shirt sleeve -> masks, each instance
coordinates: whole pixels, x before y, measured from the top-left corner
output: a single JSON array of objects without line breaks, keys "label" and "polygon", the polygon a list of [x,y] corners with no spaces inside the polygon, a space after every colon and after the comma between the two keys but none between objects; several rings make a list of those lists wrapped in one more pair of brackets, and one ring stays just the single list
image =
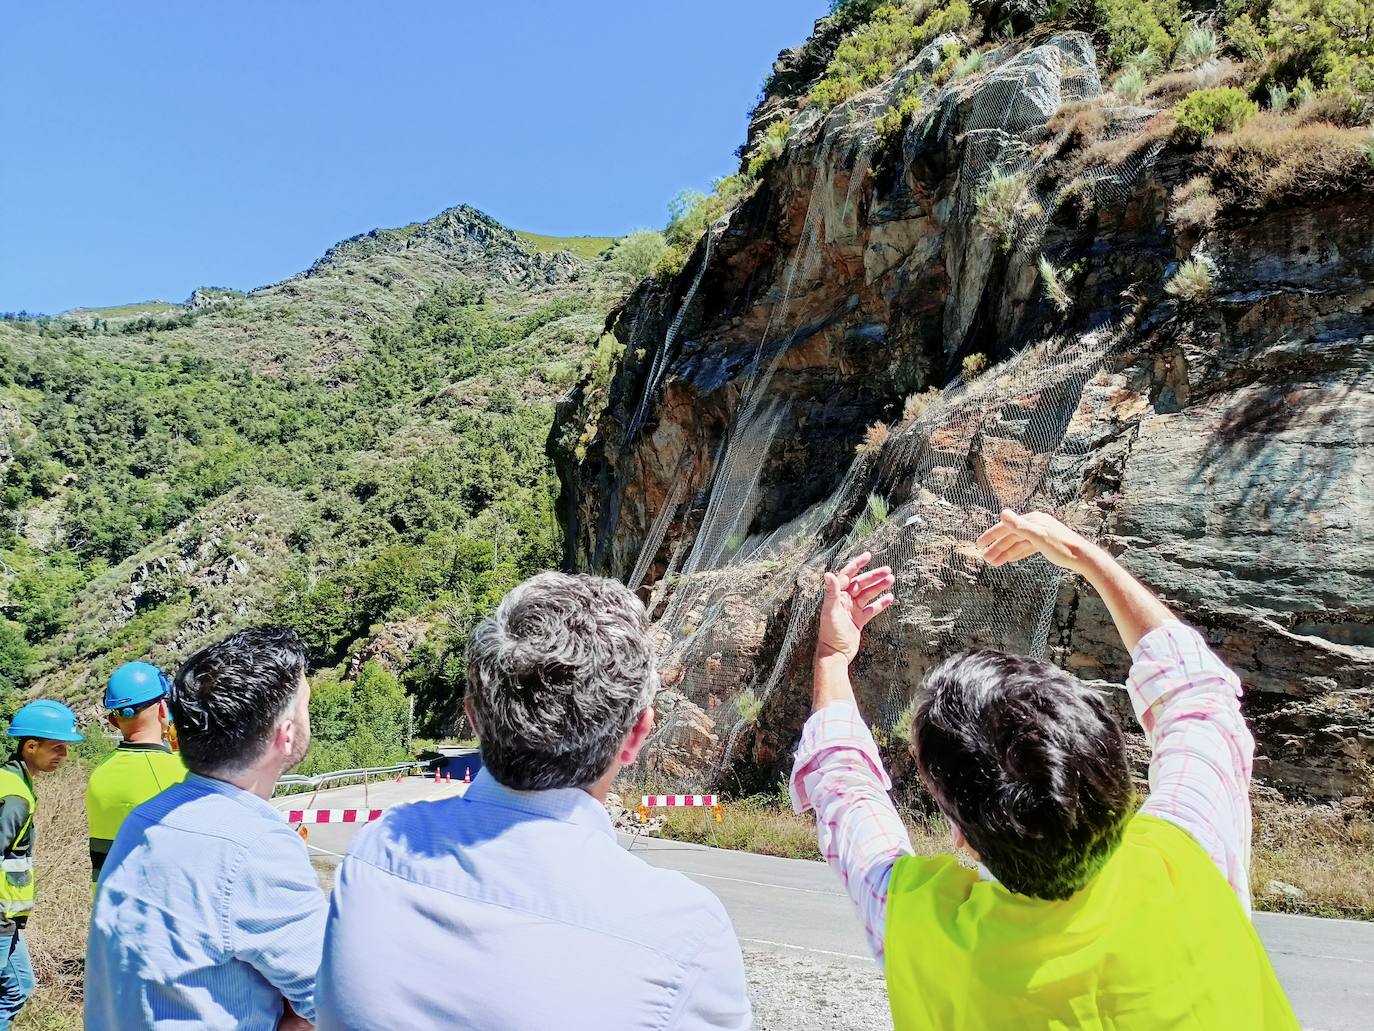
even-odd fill
[{"label": "shirt sleeve", "polygon": [[744,964],[738,939],[722,905],[712,896],[713,926],[705,939],[684,989],[678,1015],[669,1025],[674,1031],[748,1031],[752,1026],[752,1011],[748,996]]},{"label": "shirt sleeve", "polygon": [[238,876],[233,878],[228,903],[229,951],[240,960],[251,965],[289,1001],[296,1013],[314,1023],[316,981],[322,955],[327,903],[302,842],[286,828],[267,835],[246,859]]},{"label": "shirt sleeve", "polygon": [[875,743],[856,706],[846,703],[833,703],[812,714],[803,731],[790,784],[791,799],[797,812],[815,809],[819,848],[828,865],[839,875],[860,916],[872,954],[881,962],[884,957],[885,914],[888,888],[895,860],[913,852],[909,834],[889,796],[891,782],[881,763]]},{"label": "shirt sleeve", "polygon": [[1135,712],[1153,751],[1148,774],[1150,791],[1141,811],[1178,825],[1200,843],[1234,889],[1247,913],[1250,909],[1249,877],[1251,837],[1250,783],[1254,743],[1240,710],[1241,684],[1236,675],[1220,661],[1197,631],[1180,623],[1168,623],[1151,631],[1136,645],[1127,687]]}]

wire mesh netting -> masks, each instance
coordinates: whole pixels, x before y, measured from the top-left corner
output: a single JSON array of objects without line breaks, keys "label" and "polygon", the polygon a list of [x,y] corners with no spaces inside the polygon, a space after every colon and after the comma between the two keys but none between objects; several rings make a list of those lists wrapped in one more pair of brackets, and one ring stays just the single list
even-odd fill
[{"label": "wire mesh netting", "polygon": [[[897,573],[897,604],[872,628],[854,673],[875,728],[903,733],[920,680],[941,658],[975,644],[1043,656],[1062,574],[1039,558],[994,570],[982,562],[974,541],[1005,509],[1061,511],[1078,494],[1081,444],[1069,430],[1086,384],[1098,373],[1118,334],[1112,327],[1033,343],[989,371],[927,395],[886,439],[860,450],[833,492],[779,526],[760,519],[769,455],[795,401],[771,388],[780,361],[798,337],[792,302],[823,274],[826,248],[855,242],[866,231],[865,185],[875,146],[859,115],[840,112],[821,126],[812,162],[814,179],[799,240],[786,259],[768,323],[741,386],[734,417],[719,447],[698,529],[673,543],[663,574],[651,585],[643,581],[662,559],[663,541],[691,500],[680,476],[650,527],[629,581],[648,592],[661,651],[664,687],[650,773],[660,782],[711,784],[737,759],[761,712],[806,662],[820,600],[821,573],[864,549]],[[1026,90],[1015,69],[1026,53],[1006,63],[1002,77],[951,86],[916,131],[963,134],[951,225],[973,226],[964,249],[995,247],[999,216],[1012,255],[1038,254],[1044,229],[1067,198],[1087,192],[1098,209],[1127,202],[1159,153],[1158,145],[1123,149],[1109,159],[1080,164],[1070,182],[1046,172],[1057,150],[1047,116],[1073,88],[1090,97],[1101,93],[1090,51],[1077,65],[1053,47],[1038,57],[1059,74],[1049,111],[1025,113]],[[668,370],[666,346],[658,356],[635,413],[637,426]],[[1128,112],[1116,120],[1124,136],[1140,126]],[[938,91],[927,85],[922,98],[929,103]]]}]

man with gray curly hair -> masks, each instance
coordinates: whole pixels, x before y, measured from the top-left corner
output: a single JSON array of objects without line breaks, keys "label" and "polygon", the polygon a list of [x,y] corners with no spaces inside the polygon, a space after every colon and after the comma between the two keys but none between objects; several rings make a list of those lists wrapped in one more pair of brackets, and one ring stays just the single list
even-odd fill
[{"label": "man with gray curly hair", "polygon": [[511,591],[469,638],[466,713],[480,736],[484,768],[463,797],[399,807],[359,835],[340,869],[332,899],[318,991],[320,1029],[467,1028],[476,1031],[557,1028],[561,1031],[746,1029],[752,1024],[739,945],[724,909],[712,894],[679,874],[651,867],[619,846],[603,803],[619,770],[634,762],[653,728],[656,656],[644,607],[628,589],[614,580],[549,572],[531,578]]}]

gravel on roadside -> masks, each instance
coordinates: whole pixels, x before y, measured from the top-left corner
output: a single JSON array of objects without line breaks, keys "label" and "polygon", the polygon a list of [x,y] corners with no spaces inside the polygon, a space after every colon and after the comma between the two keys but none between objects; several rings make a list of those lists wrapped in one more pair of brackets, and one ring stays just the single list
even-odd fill
[{"label": "gravel on roadside", "polygon": [[792,954],[746,946],[743,950],[750,996],[754,1007],[755,1031],[892,1031],[884,978],[876,964],[867,970],[799,952]]}]

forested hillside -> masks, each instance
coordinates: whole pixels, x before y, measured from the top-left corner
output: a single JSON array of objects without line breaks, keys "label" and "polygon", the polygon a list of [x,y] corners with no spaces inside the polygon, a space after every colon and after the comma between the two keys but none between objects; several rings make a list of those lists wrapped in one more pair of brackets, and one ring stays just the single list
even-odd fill
[{"label": "forested hillside", "polygon": [[[278,619],[301,629],[316,664],[317,745],[310,764],[387,758],[406,708],[403,690],[416,694],[422,729],[450,730],[465,631],[507,588],[535,569],[557,564],[562,543],[553,513],[555,480],[543,451],[554,399],[591,364],[607,308],[644,269],[617,248],[589,260],[546,238],[521,238],[472,209],[453,209],[428,222],[346,240],[299,277],[256,291],[200,290],[184,305],[151,304],[0,321],[0,454],[6,518],[0,531],[4,616],[0,629],[0,682],[10,703],[28,686],[87,708],[116,664],[144,656],[169,668],[197,646],[251,620]],[[330,740],[359,725],[347,755],[330,751]]]}]

